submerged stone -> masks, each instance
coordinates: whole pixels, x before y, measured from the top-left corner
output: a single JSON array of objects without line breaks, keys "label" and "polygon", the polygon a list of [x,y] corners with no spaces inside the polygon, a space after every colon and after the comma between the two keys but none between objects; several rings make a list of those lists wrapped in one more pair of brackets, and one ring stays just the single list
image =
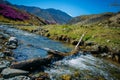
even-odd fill
[{"label": "submerged stone", "polygon": [[[32,80],[32,79],[26,76],[17,76],[7,79],[2,79],[5,80]],[[1,79],[0,78],[0,80],[1,80]]]},{"label": "submerged stone", "polygon": [[5,60],[1,61],[0,62],[0,72],[4,69],[8,67],[10,64],[10,62]]},{"label": "submerged stone", "polygon": [[1,72],[1,73],[4,79],[5,78],[9,78],[21,75],[26,75],[30,72],[18,69],[15,69],[7,68],[5,69]]}]

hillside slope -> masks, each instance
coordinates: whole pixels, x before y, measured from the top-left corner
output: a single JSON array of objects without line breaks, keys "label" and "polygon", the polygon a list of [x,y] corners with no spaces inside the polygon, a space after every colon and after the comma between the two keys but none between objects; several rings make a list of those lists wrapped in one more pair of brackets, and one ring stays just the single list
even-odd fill
[{"label": "hillside slope", "polygon": [[45,9],[48,13],[49,11],[49,13],[56,22],[62,24],[66,23],[73,17],[70,16],[66,13],[59,10],[54,9],[50,8],[49,9]]},{"label": "hillside slope", "polygon": [[35,14],[35,15],[43,18],[44,19],[48,20],[52,22],[53,20],[55,22],[51,15],[46,11],[42,9],[35,7],[29,7],[21,5],[13,5],[16,7],[21,10],[23,10],[27,12],[30,12],[31,14]]},{"label": "hillside slope", "polygon": [[13,7],[9,5],[4,4],[0,4],[0,22],[3,23],[10,23],[14,24],[29,25],[42,25],[47,23],[41,19],[40,18],[26,12],[19,10],[18,9]]},{"label": "hillside slope", "polygon": [[119,12],[117,13],[107,13],[99,14],[89,15],[79,16],[72,19],[69,23],[70,24],[84,25],[90,25],[97,24],[110,27],[114,26],[115,27],[119,27],[120,23],[120,13]]},{"label": "hillside slope", "polygon": [[36,7],[32,7],[20,5],[14,5],[15,7],[28,12],[42,18],[49,22],[53,23],[57,23],[62,24],[66,23],[73,17],[70,16],[66,13],[59,10],[54,9],[50,8],[52,9],[43,9]]}]

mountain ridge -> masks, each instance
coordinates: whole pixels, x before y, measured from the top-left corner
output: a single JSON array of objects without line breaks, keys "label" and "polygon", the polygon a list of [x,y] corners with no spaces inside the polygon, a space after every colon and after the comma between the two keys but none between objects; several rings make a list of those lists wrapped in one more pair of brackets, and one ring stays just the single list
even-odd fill
[{"label": "mountain ridge", "polygon": [[105,13],[96,14],[88,15],[78,16],[71,19],[68,23],[69,24],[85,25],[92,25],[97,24],[102,25],[106,26],[105,25],[109,27],[116,26],[114,27],[119,27],[120,23],[120,13],[119,12],[117,13],[107,12]]},{"label": "mountain ridge", "polygon": [[72,20],[72,17],[66,13],[60,10],[52,8],[44,9],[37,7],[32,6],[18,5],[14,5],[16,8],[26,11],[35,15],[44,19],[49,22],[63,24],[67,23],[71,18]]}]

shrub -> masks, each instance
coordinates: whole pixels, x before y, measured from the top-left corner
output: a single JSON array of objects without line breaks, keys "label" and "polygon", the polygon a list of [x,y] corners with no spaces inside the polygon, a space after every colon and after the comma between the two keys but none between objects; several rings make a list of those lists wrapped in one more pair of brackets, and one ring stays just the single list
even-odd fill
[{"label": "shrub", "polygon": [[15,9],[10,6],[4,4],[0,4],[0,15],[2,15],[7,18],[15,20],[21,20],[21,21],[29,19],[29,15],[27,13],[21,12],[16,9]]}]

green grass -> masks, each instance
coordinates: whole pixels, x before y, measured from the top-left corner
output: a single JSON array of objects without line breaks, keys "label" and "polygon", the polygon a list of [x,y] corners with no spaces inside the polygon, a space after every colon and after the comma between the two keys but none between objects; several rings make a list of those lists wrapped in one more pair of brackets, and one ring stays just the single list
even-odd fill
[{"label": "green grass", "polygon": [[85,41],[93,41],[98,44],[101,45],[106,45],[110,47],[114,47],[119,48],[120,46],[120,28],[108,28],[101,26],[95,26],[94,24],[94,27],[86,27],[78,25],[49,25],[42,27],[47,30],[49,30],[49,31],[53,38],[55,36],[66,35],[71,38],[76,40],[80,40],[79,39],[84,32],[88,32],[84,35],[86,36],[82,39]]},{"label": "green grass", "polygon": [[35,30],[39,28],[41,26],[14,26],[17,28],[21,30],[23,30],[31,32],[33,30]]}]

